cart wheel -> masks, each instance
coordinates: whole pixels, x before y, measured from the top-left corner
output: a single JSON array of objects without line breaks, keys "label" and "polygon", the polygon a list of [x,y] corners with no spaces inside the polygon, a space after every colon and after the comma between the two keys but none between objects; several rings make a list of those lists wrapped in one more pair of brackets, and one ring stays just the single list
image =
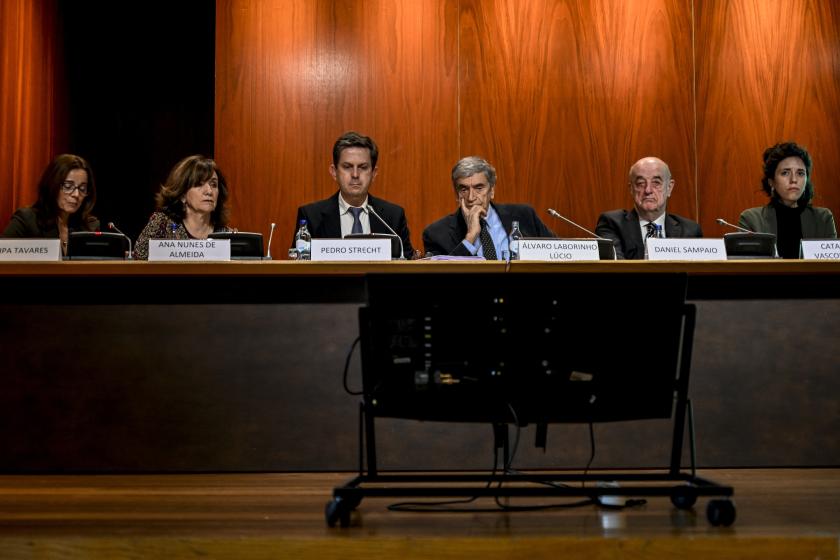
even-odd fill
[{"label": "cart wheel", "polygon": [[350,516],[352,509],[341,497],[337,497],[327,503],[325,509],[325,516],[326,522],[329,527],[335,527],[337,521],[341,527],[348,527],[350,523]]},{"label": "cart wheel", "polygon": [[670,497],[672,504],[678,509],[684,510],[689,509],[696,503],[697,497],[697,492],[692,486],[678,486],[673,488]]},{"label": "cart wheel", "polygon": [[352,511],[358,507],[362,500],[362,495],[357,495],[353,494],[344,494],[343,500],[345,503],[348,511]]},{"label": "cart wheel", "polygon": [[707,508],[707,517],[709,522],[714,526],[720,526],[727,527],[733,524],[736,518],[736,509],[734,503],[729,500],[716,499],[709,501]]}]

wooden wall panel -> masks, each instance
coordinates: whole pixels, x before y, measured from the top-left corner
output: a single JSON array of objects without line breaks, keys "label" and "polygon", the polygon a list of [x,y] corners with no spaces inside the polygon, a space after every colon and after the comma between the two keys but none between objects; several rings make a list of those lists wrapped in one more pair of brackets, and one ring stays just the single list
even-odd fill
[{"label": "wooden wall panel", "polygon": [[[689,3],[681,0],[649,0],[629,2],[594,2],[579,0],[516,2],[505,0],[462,0],[461,5],[461,152],[483,154],[495,164],[499,173],[497,200],[531,203],[546,219],[545,208],[550,206],[591,229],[601,211],[633,205],[626,183],[629,166],[644,155],[657,155],[670,164],[677,185],[669,209],[687,216],[695,216],[691,27]],[[580,232],[557,221],[548,222],[559,235],[581,236]]]},{"label": "wooden wall panel", "polygon": [[54,0],[4,0],[0,5],[0,233],[16,208],[32,204],[37,197],[37,182],[45,166],[63,146],[63,107],[55,102],[60,98],[57,92],[61,86],[57,77],[59,35],[55,17],[56,9]]},{"label": "wooden wall panel", "polygon": [[840,7],[833,0],[771,0],[732,2],[717,0],[700,0],[695,4],[697,48],[698,178],[702,224],[707,235],[721,235],[729,230],[712,224],[717,216],[735,222],[743,209],[768,203],[760,188],[763,150],[779,141],[794,140],[808,147],[815,164],[813,176],[817,194],[815,205],[829,207],[837,217],[840,213],[840,82]]},{"label": "wooden wall panel", "polygon": [[[817,203],[839,212],[840,135],[840,8],[828,0],[722,2],[717,0],[641,0],[630,2],[567,0],[425,0],[420,2],[324,0],[271,1],[221,0],[217,6],[217,157],[232,179],[235,223],[241,228],[266,231],[268,222],[277,221],[285,244],[296,206],[329,195],[335,188],[327,172],[331,144],[338,133],[353,128],[374,136],[382,148],[380,175],[372,191],[406,206],[416,245],[423,227],[454,208],[447,172],[458,157],[479,153],[494,162],[500,173],[497,200],[529,202],[542,213],[550,205],[590,228],[601,211],[631,205],[625,178],[630,163],[645,155],[658,155],[670,163],[677,185],[669,210],[700,220],[708,236],[725,233],[712,220],[720,215],[734,221],[742,209],[766,201],[758,191],[761,151],[773,142],[791,138],[811,148],[816,164]],[[545,217],[560,235],[579,235],[573,228]]]},{"label": "wooden wall panel", "polygon": [[457,1],[338,0],[218,0],[217,9],[216,156],[232,185],[233,221],[238,228],[267,232],[269,222],[277,222],[279,236],[274,254],[284,256],[298,206],[331,195],[337,187],[328,173],[333,141],[345,130],[356,130],[373,137],[380,147],[379,174],[370,192],[406,207],[413,242],[419,247],[423,224],[452,198],[450,192],[439,188],[457,154]]}]

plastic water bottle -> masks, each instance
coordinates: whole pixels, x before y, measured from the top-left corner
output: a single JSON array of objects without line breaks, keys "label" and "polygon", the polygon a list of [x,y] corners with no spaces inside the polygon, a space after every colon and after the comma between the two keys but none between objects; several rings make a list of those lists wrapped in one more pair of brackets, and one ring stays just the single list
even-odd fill
[{"label": "plastic water bottle", "polygon": [[311,260],[311,236],[308,230],[307,220],[301,219],[299,223],[299,228],[295,237],[295,244],[299,256],[299,260]]},{"label": "plastic water bottle", "polygon": [[519,260],[520,256],[520,241],[523,237],[523,236],[519,228],[519,221],[513,221],[511,230],[509,234],[509,246],[510,260]]},{"label": "plastic water bottle", "polygon": [[172,239],[178,239],[177,231],[178,227],[178,225],[174,222],[170,224],[170,233],[169,238]]}]

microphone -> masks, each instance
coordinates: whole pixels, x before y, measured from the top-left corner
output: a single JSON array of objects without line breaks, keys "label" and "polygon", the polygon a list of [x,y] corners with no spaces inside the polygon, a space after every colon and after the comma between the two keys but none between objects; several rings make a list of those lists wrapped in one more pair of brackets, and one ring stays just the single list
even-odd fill
[{"label": "microphone", "polygon": [[611,239],[602,237],[567,218],[559,213],[555,210],[551,208],[548,208],[547,211],[553,217],[561,219],[587,233],[596,239],[610,241],[611,247],[612,247],[613,259],[617,259],[617,255],[615,246],[615,242]]},{"label": "microphone", "polygon": [[108,228],[124,236],[128,241],[128,252],[126,260],[133,260],[132,246],[132,242],[130,238],[126,235],[118,228],[116,226],[113,222],[108,222]]},{"label": "microphone", "polygon": [[394,235],[398,238],[400,247],[400,255],[399,260],[405,260],[404,248],[402,239],[395,231],[375,210],[369,203],[367,206],[368,211],[373,215]]},{"label": "microphone", "polygon": [[270,231],[266,252],[265,259],[270,260],[271,260],[270,250],[273,234],[276,224],[272,222],[270,225]]},{"label": "microphone", "polygon": [[583,231],[595,238],[600,239],[606,239],[599,236],[595,233],[565,217],[553,209],[549,208],[548,207],[547,212],[554,217],[561,219]]},{"label": "microphone", "polygon": [[738,230],[742,232],[749,233],[755,233],[754,231],[735,225],[730,223],[726,221],[721,218],[717,218],[716,221],[719,225],[727,226]]}]

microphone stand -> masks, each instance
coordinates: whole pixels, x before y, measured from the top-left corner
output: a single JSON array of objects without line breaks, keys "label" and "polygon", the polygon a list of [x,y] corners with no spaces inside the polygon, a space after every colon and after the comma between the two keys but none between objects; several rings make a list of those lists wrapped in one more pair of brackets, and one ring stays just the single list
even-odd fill
[{"label": "microphone stand", "polygon": [[368,211],[378,219],[392,234],[396,236],[399,241],[400,249],[400,256],[398,260],[406,260],[404,252],[404,247],[402,239],[390,225],[376,212],[372,205],[368,204],[367,207]]},{"label": "microphone stand", "polygon": [[726,221],[721,218],[717,218],[716,221],[719,225],[727,226],[745,233],[755,233],[754,231],[735,225],[730,223]]},{"label": "microphone stand", "polygon": [[615,241],[611,239],[602,237],[562,215],[552,208],[548,208],[547,211],[550,215],[556,218],[563,220],[568,223],[587,233],[596,239],[610,241],[612,249],[613,255],[613,260],[617,260],[617,253],[615,247]]},{"label": "microphone stand", "polygon": [[113,222],[108,222],[108,228],[124,236],[128,242],[128,251],[127,255],[124,260],[133,260],[132,243],[131,239],[118,228],[116,226]]},{"label": "microphone stand", "polygon": [[266,250],[266,254],[264,258],[266,260],[271,260],[270,249],[271,244],[276,224],[273,221],[270,226],[270,232]]}]

